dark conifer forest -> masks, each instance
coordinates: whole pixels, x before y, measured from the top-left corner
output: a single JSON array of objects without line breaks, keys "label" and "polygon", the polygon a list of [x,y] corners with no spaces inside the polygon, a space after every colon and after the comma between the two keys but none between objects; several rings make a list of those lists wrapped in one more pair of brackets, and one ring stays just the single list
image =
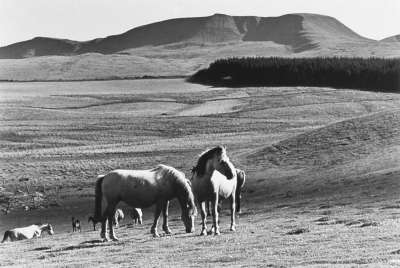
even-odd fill
[{"label": "dark conifer forest", "polygon": [[340,57],[324,58],[304,58],[254,57],[248,57],[244,58],[235,58],[219,59],[209,65],[208,69],[203,69],[197,72],[187,80],[191,82],[220,86],[229,86],[233,87],[244,86],[312,86],[342,88],[361,89],[377,91],[394,92],[400,92],[400,59],[368,58],[344,58]]}]

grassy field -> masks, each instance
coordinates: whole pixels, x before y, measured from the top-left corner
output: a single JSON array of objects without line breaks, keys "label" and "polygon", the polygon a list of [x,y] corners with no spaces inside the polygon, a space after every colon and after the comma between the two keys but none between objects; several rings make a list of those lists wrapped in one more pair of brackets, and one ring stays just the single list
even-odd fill
[{"label": "grassy field", "polygon": [[[133,80],[92,82],[0,83],[0,200],[3,212],[9,205],[10,213],[0,215],[0,233],[14,227],[45,221],[54,224],[56,234],[35,240],[0,244],[0,264],[7,266],[80,266],[84,264],[106,266],[113,264],[124,266],[258,266],[262,267],[303,266],[317,267],[392,266],[400,265],[400,184],[399,177],[400,143],[400,95],[341,89],[304,87],[222,88],[189,84],[180,79],[165,80]],[[228,209],[224,210],[221,220],[222,235],[218,237],[199,237],[199,227],[194,234],[185,234],[176,203],[172,204],[170,216],[173,235],[153,239],[149,233],[153,210],[144,209],[144,225],[132,226],[127,218],[117,233],[121,241],[113,243],[99,243],[99,232],[93,232],[86,221],[93,209],[93,187],[96,176],[116,168],[147,168],[159,163],[169,164],[185,172],[188,177],[199,153],[217,144],[226,145],[232,161],[247,172],[247,182],[243,196],[243,209],[236,234],[229,231]],[[79,217],[83,223],[83,232],[72,234],[70,228],[70,216]]]}]

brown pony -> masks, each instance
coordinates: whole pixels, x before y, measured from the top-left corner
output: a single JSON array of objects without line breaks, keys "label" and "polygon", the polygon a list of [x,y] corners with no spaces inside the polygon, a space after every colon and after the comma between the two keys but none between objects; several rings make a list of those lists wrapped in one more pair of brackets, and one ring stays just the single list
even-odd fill
[{"label": "brown pony", "polygon": [[171,232],[168,226],[168,208],[170,199],[177,198],[180,204],[182,212],[181,218],[185,226],[186,232],[194,232],[194,218],[196,211],[193,194],[189,183],[183,173],[169,166],[163,165],[158,165],[157,167],[147,170],[115,170],[103,176],[98,177],[96,184],[95,199],[95,213],[94,220],[101,223],[101,236],[105,241],[109,240],[106,234],[106,226],[108,222],[110,237],[114,241],[118,240],[115,235],[112,222],[117,204],[122,201],[135,208],[146,208],[156,203],[155,217],[151,228],[151,232],[155,237],[159,236],[157,230],[158,220],[162,210],[163,214],[163,230],[169,235]]},{"label": "brown pony", "polygon": [[212,205],[213,225],[211,231],[218,235],[220,234],[218,220],[218,208],[219,198],[229,198],[231,205],[231,230],[235,232],[235,219],[236,199],[237,177],[236,170],[226,153],[226,149],[222,146],[218,146],[203,153],[200,156],[195,167],[192,169],[192,188],[197,202],[201,204],[202,228],[201,235],[207,235],[206,218],[206,203],[210,201]]}]

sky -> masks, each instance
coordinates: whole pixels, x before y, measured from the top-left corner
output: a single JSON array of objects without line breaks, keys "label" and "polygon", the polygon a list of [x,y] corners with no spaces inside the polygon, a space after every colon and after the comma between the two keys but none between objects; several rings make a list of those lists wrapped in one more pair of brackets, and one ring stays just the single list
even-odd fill
[{"label": "sky", "polygon": [[115,34],[119,34],[135,27],[154,22],[172,18],[206,16],[218,13],[233,15],[278,16],[290,13],[316,13],[334,17],[359,34],[366,37],[379,40],[389,36],[400,34],[400,0],[270,0],[0,0],[0,46],[6,45],[40,36],[69,39],[83,41]]}]

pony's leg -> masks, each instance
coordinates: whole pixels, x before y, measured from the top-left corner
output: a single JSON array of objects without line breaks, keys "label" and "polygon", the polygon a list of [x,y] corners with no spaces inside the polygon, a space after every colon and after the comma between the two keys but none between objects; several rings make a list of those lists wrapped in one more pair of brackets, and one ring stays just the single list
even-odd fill
[{"label": "pony's leg", "polygon": [[100,236],[105,242],[109,240],[107,236],[107,218],[105,215],[103,220],[102,218],[101,225],[101,229]]},{"label": "pony's leg", "polygon": [[233,193],[230,198],[231,202],[231,225],[230,229],[231,231],[235,231],[235,211],[236,209],[235,196]]},{"label": "pony's leg", "polygon": [[235,197],[237,197],[236,200],[236,211],[239,215],[241,212],[241,202],[240,204],[241,200],[241,195],[239,194]]},{"label": "pony's leg", "polygon": [[162,208],[162,204],[161,203],[157,203],[155,212],[154,216],[154,220],[153,224],[151,228],[151,233],[152,233],[154,237],[159,237],[159,235],[157,229],[158,222],[161,212]]},{"label": "pony's leg", "polygon": [[219,216],[218,209],[218,202],[219,196],[217,192],[213,197],[212,200],[212,207],[213,219],[213,223],[214,231],[215,235],[220,235],[219,227],[219,223],[218,216]]},{"label": "pony's leg", "polygon": [[206,201],[205,205],[206,203],[206,208],[207,214],[205,215],[210,216],[212,215],[212,214],[210,210],[210,201]]},{"label": "pony's leg", "polygon": [[[207,228],[206,223],[207,221],[206,216],[207,218],[206,205],[210,202],[208,201],[202,201],[200,205],[201,209],[202,225],[202,230],[200,234],[201,236],[207,235]],[[209,210],[209,205],[207,205],[207,206]]]},{"label": "pony's leg", "polygon": [[114,230],[113,221],[113,217],[112,215],[108,217],[108,222],[110,237],[113,241],[118,241],[118,239],[115,234]]},{"label": "pony's leg", "polygon": [[163,227],[162,227],[165,233],[167,234],[171,234],[171,231],[168,226],[168,213],[169,201],[166,201],[163,205],[162,211],[163,213]]}]

